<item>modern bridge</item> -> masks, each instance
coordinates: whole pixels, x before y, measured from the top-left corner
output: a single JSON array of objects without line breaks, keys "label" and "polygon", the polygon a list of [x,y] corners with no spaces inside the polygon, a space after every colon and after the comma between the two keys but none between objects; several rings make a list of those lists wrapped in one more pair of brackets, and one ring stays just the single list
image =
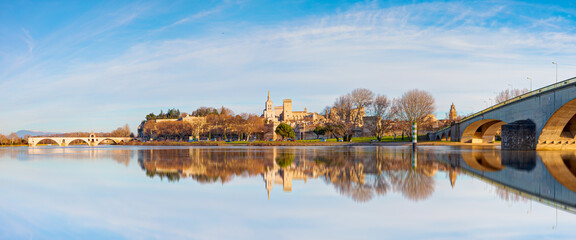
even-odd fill
[{"label": "modern bridge", "polygon": [[97,137],[94,133],[90,133],[89,137],[28,137],[28,143],[29,147],[35,147],[40,142],[44,140],[49,140],[52,142],[54,142],[60,146],[67,146],[74,141],[78,140],[84,142],[90,146],[96,146],[105,141],[111,141],[117,144],[123,142],[128,142],[134,139],[130,137]]},{"label": "modern bridge", "polygon": [[430,140],[436,140],[455,141],[463,143],[494,143],[496,134],[501,133],[502,141],[502,149],[524,150],[545,149],[576,149],[576,78],[572,78],[524,94],[487,108],[469,116],[450,126],[429,134]]}]

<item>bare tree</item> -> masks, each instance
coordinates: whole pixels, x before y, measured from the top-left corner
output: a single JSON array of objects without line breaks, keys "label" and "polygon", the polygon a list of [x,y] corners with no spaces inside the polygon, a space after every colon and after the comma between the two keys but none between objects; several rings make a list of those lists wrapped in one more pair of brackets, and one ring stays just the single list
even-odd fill
[{"label": "bare tree", "polygon": [[429,92],[416,89],[413,89],[403,94],[401,98],[395,99],[394,104],[394,111],[399,121],[403,122],[403,128],[408,135],[411,136],[410,126],[414,122],[421,124],[426,116],[433,113],[435,109],[435,101],[433,96]]},{"label": "bare tree", "polygon": [[496,95],[495,100],[495,104],[498,104],[506,101],[509,99],[516,97],[525,93],[529,92],[529,90],[525,88],[523,89],[507,89],[502,91]]},{"label": "bare tree", "polygon": [[377,139],[378,141],[382,141],[381,140],[390,125],[389,123],[392,116],[392,112],[390,107],[391,103],[385,95],[379,95],[375,97],[370,106],[370,110],[372,117],[372,121],[365,123],[368,128],[371,132]]},{"label": "bare tree", "polygon": [[367,89],[359,88],[354,90],[350,93],[339,97],[334,103],[333,107],[330,111],[328,118],[332,121],[335,126],[342,129],[342,137],[344,141],[350,141],[353,135],[355,129],[363,124],[363,118],[365,114],[365,109],[371,104],[374,97],[374,93]]},{"label": "bare tree", "polygon": [[246,141],[249,141],[250,137],[250,136],[256,132],[262,132],[264,127],[264,119],[256,115],[252,114],[245,114],[245,116],[246,122],[244,127],[244,131],[246,135]]},{"label": "bare tree", "polygon": [[8,139],[10,140],[10,144],[13,145],[20,142],[18,141],[20,140],[17,134],[13,132],[8,135]]},{"label": "bare tree", "polygon": [[10,140],[4,135],[0,134],[0,145],[6,145],[10,144]]},{"label": "bare tree", "polygon": [[129,137],[131,133],[130,129],[128,124],[126,124],[122,127],[120,127],[115,130],[111,132],[110,132],[109,136],[114,137]]},{"label": "bare tree", "polygon": [[[371,105],[374,98],[374,93],[371,91],[367,89],[363,88],[358,88],[356,89],[355,89],[349,94],[351,103],[353,108],[358,110],[362,109],[366,109],[367,107]],[[355,122],[360,122],[364,116],[361,112],[362,111],[355,111],[353,112],[355,116],[353,116]]]}]

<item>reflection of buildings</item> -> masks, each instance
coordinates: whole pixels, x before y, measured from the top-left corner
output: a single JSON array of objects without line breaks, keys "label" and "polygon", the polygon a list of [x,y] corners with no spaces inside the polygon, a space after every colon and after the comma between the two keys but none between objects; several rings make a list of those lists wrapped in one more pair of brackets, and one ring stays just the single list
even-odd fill
[{"label": "reflection of buildings", "polygon": [[434,181],[433,176],[438,169],[443,169],[441,165],[431,162],[427,156],[420,157],[417,171],[413,169],[410,161],[406,161],[411,155],[402,151],[393,152],[385,151],[367,152],[360,149],[336,147],[337,148],[270,148],[266,149],[250,148],[239,151],[230,151],[219,149],[203,148],[181,149],[152,149],[138,151],[138,162],[148,176],[165,178],[171,181],[178,181],[183,178],[191,178],[201,183],[229,182],[235,177],[252,177],[258,175],[262,176],[269,199],[274,185],[281,185],[284,192],[292,192],[294,181],[302,181],[306,183],[308,179],[320,179],[332,186],[341,194],[349,197],[356,201],[368,201],[378,195],[384,195],[391,190],[401,192],[408,198],[414,200],[423,199],[431,195],[434,190]]},{"label": "reflection of buildings", "polygon": [[[340,181],[343,179],[348,179],[359,184],[364,184],[365,175],[362,163],[356,163],[352,168],[348,167],[332,167],[307,160],[306,151],[297,151],[294,149],[287,149],[279,152],[275,147],[272,151],[272,167],[266,169],[262,176],[266,185],[265,186],[268,193],[268,198],[270,198],[270,193],[274,184],[282,185],[284,192],[292,192],[292,182],[295,180],[307,182],[307,178],[316,179],[321,177],[332,183]],[[318,154],[313,152],[312,156],[317,156]],[[282,164],[288,162],[291,164]]]}]

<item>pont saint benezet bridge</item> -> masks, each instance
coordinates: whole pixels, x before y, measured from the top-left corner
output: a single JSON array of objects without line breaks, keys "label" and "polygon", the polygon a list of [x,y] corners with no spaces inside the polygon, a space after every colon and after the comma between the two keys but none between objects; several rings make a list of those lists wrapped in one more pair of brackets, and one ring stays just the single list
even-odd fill
[{"label": "pont saint benezet bridge", "polygon": [[97,146],[102,143],[108,141],[117,144],[124,142],[128,142],[134,139],[130,137],[97,137],[94,133],[90,133],[89,137],[28,137],[28,143],[29,147],[36,147],[36,145],[42,141],[48,140],[44,142],[53,143],[54,142],[60,146],[67,146],[74,141],[78,141],[83,142],[91,146]]},{"label": "pont saint benezet bridge", "polygon": [[494,143],[496,134],[501,133],[501,149],[510,150],[561,149],[576,149],[576,78],[571,78],[521,95],[485,109],[462,119],[458,122],[450,126],[429,134],[431,140],[457,141],[463,143]]}]

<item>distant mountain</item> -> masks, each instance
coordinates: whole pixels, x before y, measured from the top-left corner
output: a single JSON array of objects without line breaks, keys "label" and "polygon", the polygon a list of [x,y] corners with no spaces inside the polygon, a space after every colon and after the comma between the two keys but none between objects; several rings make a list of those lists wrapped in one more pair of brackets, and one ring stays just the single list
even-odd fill
[{"label": "distant mountain", "polygon": [[27,135],[34,136],[43,136],[55,134],[59,134],[61,133],[47,132],[38,131],[30,130],[20,130],[15,133],[19,136],[17,137],[23,137]]}]

